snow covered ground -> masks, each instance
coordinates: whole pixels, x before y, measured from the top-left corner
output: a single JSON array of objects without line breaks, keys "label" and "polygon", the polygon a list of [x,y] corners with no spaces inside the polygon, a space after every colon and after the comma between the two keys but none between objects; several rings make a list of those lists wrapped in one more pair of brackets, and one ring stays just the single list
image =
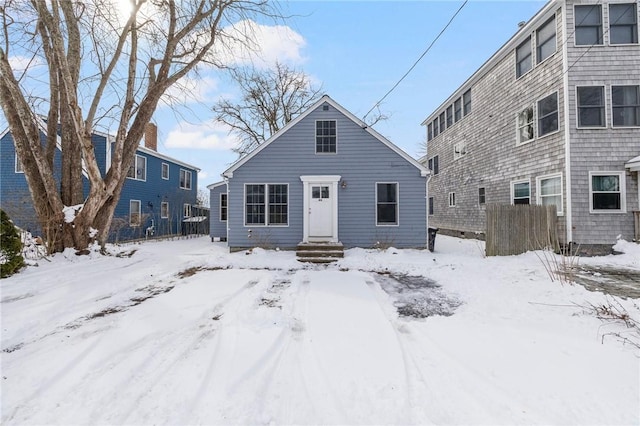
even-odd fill
[{"label": "snow covered ground", "polygon": [[[640,423],[640,351],[620,337],[638,341],[635,333],[621,323],[596,318],[591,307],[614,306],[640,319],[639,302],[590,292],[581,286],[551,282],[538,252],[509,257],[484,258],[482,242],[437,236],[436,251],[348,249],[343,260],[325,267],[297,263],[294,253],[262,250],[229,254],[224,246],[204,238],[127,245],[118,248],[119,256],[61,254],[0,282],[2,331],[1,423],[6,424],[490,424],[624,425]],[[640,270],[640,245],[622,242],[616,246],[624,255],[579,259],[580,263]]]}]

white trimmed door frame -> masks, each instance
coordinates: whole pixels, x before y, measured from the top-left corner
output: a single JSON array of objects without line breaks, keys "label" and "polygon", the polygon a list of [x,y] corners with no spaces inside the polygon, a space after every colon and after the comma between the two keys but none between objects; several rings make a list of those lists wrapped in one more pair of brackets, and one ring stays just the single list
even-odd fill
[{"label": "white trimmed door frame", "polygon": [[310,207],[311,185],[329,185],[334,196],[330,197],[332,201],[332,234],[328,242],[338,243],[338,184],[341,178],[339,175],[308,175],[306,176],[300,176],[300,178],[303,183],[303,242],[309,242],[310,216]]}]

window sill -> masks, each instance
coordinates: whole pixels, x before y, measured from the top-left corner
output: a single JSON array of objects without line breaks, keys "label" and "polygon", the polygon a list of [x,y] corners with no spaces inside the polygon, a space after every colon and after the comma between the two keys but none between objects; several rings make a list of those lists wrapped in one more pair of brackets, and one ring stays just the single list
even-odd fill
[{"label": "window sill", "polygon": [[607,130],[610,128],[607,126],[576,126],[576,129],[579,130]]},{"label": "window sill", "polygon": [[527,145],[533,143],[536,139],[534,138],[529,140],[521,142],[516,142],[516,147]]},{"label": "window sill", "polygon": [[539,140],[556,134],[560,133],[560,127],[559,125],[558,129],[552,132],[546,133],[547,134],[537,136],[537,138],[535,139]]},{"label": "window sill", "polygon": [[627,214],[626,208],[625,210],[612,210],[614,209],[608,210],[596,210],[590,209],[589,213],[592,214],[600,215],[601,214]]}]

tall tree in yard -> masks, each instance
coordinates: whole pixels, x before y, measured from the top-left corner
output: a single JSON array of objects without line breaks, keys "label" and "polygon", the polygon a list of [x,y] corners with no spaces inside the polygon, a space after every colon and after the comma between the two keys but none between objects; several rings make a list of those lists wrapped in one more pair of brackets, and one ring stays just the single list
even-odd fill
[{"label": "tall tree in yard", "polygon": [[[5,115],[28,183],[36,212],[52,251],[60,251],[66,247],[86,248],[95,238],[102,244],[106,241],[110,225],[127,173],[145,129],[163,95],[188,74],[197,72],[199,66],[225,67],[222,52],[233,44],[241,43],[251,47],[251,34],[243,34],[236,25],[256,16],[276,17],[272,6],[262,0],[0,0],[2,31],[0,38],[0,104]],[[90,137],[98,124],[112,120],[117,128],[112,149],[112,160],[108,172],[102,175]],[[28,70],[41,63],[47,74],[35,77],[46,82],[46,92],[38,95]],[[61,182],[54,180],[54,157],[57,143],[60,148],[62,161]],[[81,206],[74,215],[64,215],[65,206]],[[83,173],[88,177],[89,193],[83,193]],[[29,63],[24,73],[14,65],[20,61]],[[45,141],[40,138],[40,129],[45,129]],[[47,115],[44,121],[36,111]]]},{"label": "tall tree in yard", "polygon": [[240,98],[236,100],[222,99],[212,107],[217,119],[226,124],[238,137],[241,143],[234,150],[242,156],[250,152],[306,109],[321,97],[322,88],[314,86],[309,76],[284,64],[276,62],[272,68],[261,69],[254,67],[239,68],[230,70],[232,80],[238,85],[240,92]]}]

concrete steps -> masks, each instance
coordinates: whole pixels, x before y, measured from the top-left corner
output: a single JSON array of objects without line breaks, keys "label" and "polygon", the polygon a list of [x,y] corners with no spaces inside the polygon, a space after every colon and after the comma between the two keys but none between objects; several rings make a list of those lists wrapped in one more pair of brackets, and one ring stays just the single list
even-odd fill
[{"label": "concrete steps", "polygon": [[344,246],[340,243],[301,243],[297,245],[296,254],[299,262],[320,263],[330,263],[344,257]]}]

